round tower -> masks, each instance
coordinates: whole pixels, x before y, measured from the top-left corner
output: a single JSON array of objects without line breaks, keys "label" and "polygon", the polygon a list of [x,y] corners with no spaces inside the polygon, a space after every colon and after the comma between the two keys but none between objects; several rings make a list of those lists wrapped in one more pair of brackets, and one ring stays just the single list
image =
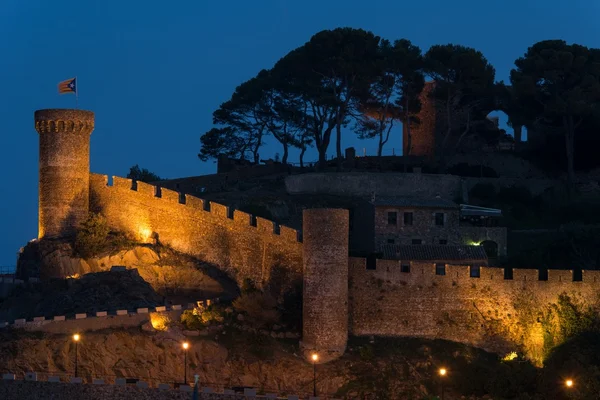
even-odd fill
[{"label": "round tower", "polygon": [[35,128],[39,134],[39,223],[38,238],[59,237],[73,234],[78,225],[87,218],[89,209],[89,161],[90,135],[94,128],[94,113],[89,111],[70,109],[47,109],[34,111]]},{"label": "round tower", "polygon": [[348,271],[349,211],[344,209],[308,209],[303,211],[303,333],[301,345],[306,357],[310,359],[313,353],[318,354],[318,362],[326,362],[341,356],[346,348],[348,333]]}]

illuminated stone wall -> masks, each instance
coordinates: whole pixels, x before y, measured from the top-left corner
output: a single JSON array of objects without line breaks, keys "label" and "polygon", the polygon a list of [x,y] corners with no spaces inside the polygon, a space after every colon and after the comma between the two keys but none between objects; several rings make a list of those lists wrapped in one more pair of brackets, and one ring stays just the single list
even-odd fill
[{"label": "illuminated stone wall", "polygon": [[307,356],[316,351],[320,356],[320,361],[327,361],[338,357],[344,353],[346,347],[348,327],[348,270],[349,214],[348,210],[342,209],[310,209],[303,212],[304,244],[303,256],[304,260],[303,315],[303,325],[302,346]]},{"label": "illuminated stone wall", "polygon": [[503,354],[513,351],[521,351],[539,363],[552,344],[544,341],[544,333],[556,324],[549,312],[552,304],[557,304],[559,294],[566,293],[576,302],[594,307],[599,307],[600,271],[584,271],[583,281],[572,282],[571,271],[559,270],[548,270],[548,281],[538,280],[539,271],[531,269],[514,269],[512,280],[505,280],[503,268],[481,267],[479,279],[470,277],[469,267],[446,265],[446,275],[436,275],[434,263],[412,263],[410,273],[400,272],[399,261],[378,260],[376,270],[367,270],[365,260],[360,258],[349,258],[350,331],[356,335],[406,336],[444,339],[465,343]]},{"label": "illuminated stone wall", "polygon": [[114,177],[110,187],[106,175],[90,174],[90,210],[105,215],[111,227],[129,234],[141,242],[152,242],[154,238],[178,251],[192,255],[218,266],[228,273],[240,283],[247,277],[261,287],[271,283],[291,283],[302,278],[302,245],[298,240],[297,230],[275,224],[271,221],[259,217],[253,218],[249,214],[236,210],[230,210],[224,205],[206,202],[201,199],[137,181],[135,189],[130,179]]},{"label": "illuminated stone wall", "polygon": [[38,238],[64,236],[73,234],[77,226],[87,218],[89,201],[89,163],[90,135],[94,128],[94,114],[90,111],[66,109],[47,109],[36,111],[34,115],[35,123],[35,128],[39,134],[39,223]]}]

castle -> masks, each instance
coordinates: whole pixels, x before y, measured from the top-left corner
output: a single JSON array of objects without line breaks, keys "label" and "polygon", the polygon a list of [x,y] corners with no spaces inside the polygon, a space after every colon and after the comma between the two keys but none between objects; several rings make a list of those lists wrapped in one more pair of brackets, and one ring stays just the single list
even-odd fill
[{"label": "castle", "polygon": [[[585,271],[581,277],[574,277],[571,270],[550,271],[543,277],[537,269],[506,270],[478,265],[455,265],[427,260],[403,261],[388,259],[371,260],[349,256],[350,211],[343,209],[304,209],[301,232],[252,215],[175,191],[127,179],[89,173],[89,140],[94,127],[94,114],[87,110],[49,109],[35,111],[35,127],[39,135],[39,240],[71,236],[91,212],[103,213],[112,229],[124,232],[142,242],[159,241],[175,249],[219,266],[240,284],[247,279],[264,288],[274,281],[286,283],[303,282],[303,328],[301,345],[306,353],[318,351],[321,363],[336,358],[345,352],[349,335],[388,336],[408,336],[447,339],[470,344],[501,353],[518,350],[538,361],[548,347],[544,315],[563,293],[578,303],[594,307],[599,305],[600,271]],[[42,271],[42,278],[50,277]]]}]

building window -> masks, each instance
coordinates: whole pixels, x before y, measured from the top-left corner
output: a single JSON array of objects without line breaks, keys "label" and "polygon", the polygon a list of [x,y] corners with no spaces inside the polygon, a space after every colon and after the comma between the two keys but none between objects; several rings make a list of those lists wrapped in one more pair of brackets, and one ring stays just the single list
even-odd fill
[{"label": "building window", "polygon": [[393,239],[387,239],[387,243],[390,244],[395,244],[395,240]]},{"label": "building window", "polygon": [[397,212],[389,212],[387,213],[388,225],[397,225]]},{"label": "building window", "polygon": [[439,242],[440,245],[447,245],[448,242],[447,239],[440,239]]},{"label": "building window", "polygon": [[445,275],[445,264],[441,263],[436,263],[435,265],[436,271],[436,275]]},{"label": "building window", "polygon": [[407,226],[412,226],[413,224],[413,212],[404,212],[403,217],[404,225]]},{"label": "building window", "polygon": [[444,213],[435,213],[435,225],[438,226],[444,226]]},{"label": "building window", "polygon": [[409,273],[410,271],[410,263],[401,263],[401,272],[404,273]]},{"label": "building window", "polygon": [[478,265],[474,265],[470,266],[470,277],[475,278],[479,278],[480,276],[480,266]]},{"label": "building window", "polygon": [[422,244],[422,240],[420,239],[412,239],[412,245],[420,245]]}]

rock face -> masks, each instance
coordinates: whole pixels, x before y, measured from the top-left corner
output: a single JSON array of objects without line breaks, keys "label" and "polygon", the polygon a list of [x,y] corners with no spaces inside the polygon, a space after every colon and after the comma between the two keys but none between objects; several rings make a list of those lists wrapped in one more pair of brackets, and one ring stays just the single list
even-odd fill
[{"label": "rock face", "polygon": [[38,274],[44,280],[52,278],[79,277],[89,273],[108,271],[114,266],[124,266],[129,269],[136,268],[142,279],[150,284],[154,290],[163,295],[170,294],[192,295],[198,298],[215,297],[227,292],[236,291],[236,285],[216,268],[166,248],[158,248],[150,246],[137,246],[94,258],[83,258],[76,256],[70,243],[62,241],[42,240],[28,244],[20,257],[17,273],[20,277],[34,276]]},{"label": "rock face", "polygon": [[148,283],[143,280],[134,268],[123,272],[111,272],[107,271],[87,274],[79,279],[55,280],[22,286],[0,304],[0,320],[10,321],[16,318],[32,318],[38,316],[52,317],[58,315],[71,315],[79,313],[121,309],[133,309],[145,307],[153,307],[164,303],[163,296],[159,295]]}]

